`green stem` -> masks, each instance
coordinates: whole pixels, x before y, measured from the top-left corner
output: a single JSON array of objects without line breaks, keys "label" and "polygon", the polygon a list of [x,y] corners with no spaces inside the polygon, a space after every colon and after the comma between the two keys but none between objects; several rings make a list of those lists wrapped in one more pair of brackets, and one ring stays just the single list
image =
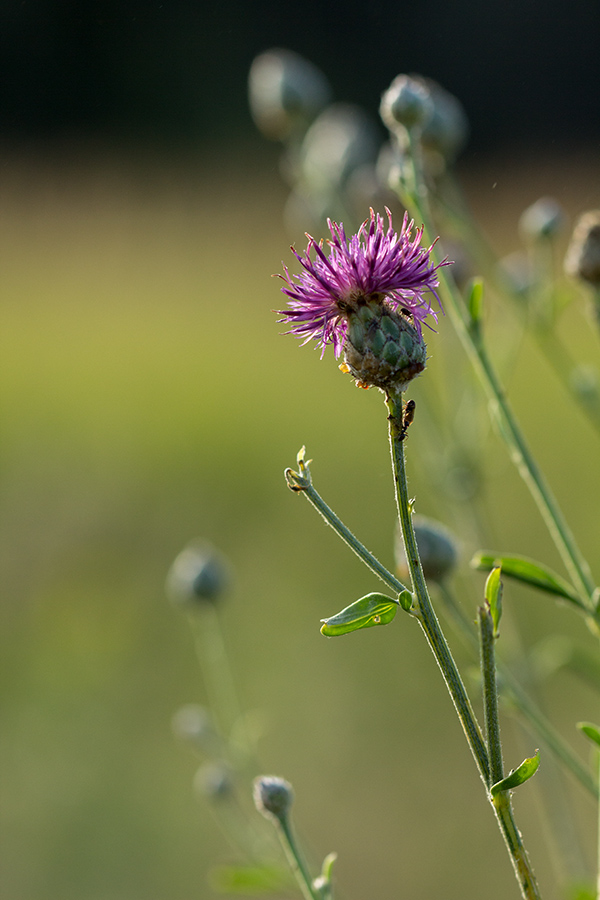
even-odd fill
[{"label": "green stem", "polygon": [[278,820],[283,848],[293,873],[299,885],[305,900],[321,900],[319,894],[313,886],[312,880],[306,863],[297,845],[287,818],[283,817]]},{"label": "green stem", "polygon": [[480,652],[484,705],[484,718],[490,764],[491,783],[494,784],[502,780],[504,776],[498,709],[498,696],[496,680],[495,639],[494,628],[491,613],[487,607],[481,607],[478,612],[480,641]]},{"label": "green stem", "polygon": [[[488,750],[490,761],[491,783],[495,784],[503,779],[504,773],[498,711],[498,696],[496,680],[495,643],[494,626],[489,608],[487,606],[479,608],[481,672],[483,684],[484,710]],[[539,898],[538,887],[519,833],[514,821],[509,792],[499,792],[491,801],[509,852],[515,873],[520,885],[524,898]]]},{"label": "green stem", "polygon": [[541,895],[526,852],[521,839],[519,831],[515,824],[510,803],[509,792],[501,791],[493,798],[492,803],[512,861],[514,870],[523,896],[527,900],[540,900]]},{"label": "green stem", "polygon": [[[500,689],[507,693],[512,703],[536,731],[548,748],[592,796],[598,797],[598,788],[590,772],[523,689],[506,665],[498,660],[498,669],[501,676]],[[288,469],[286,475],[288,482],[294,478],[294,490],[302,492],[313,506],[342,540],[350,547],[369,569],[396,593],[400,594],[407,588],[362,545],[326,503],[314,487],[308,473],[308,467],[303,461],[301,468],[303,474],[295,473]],[[478,642],[469,620],[446,585],[441,583],[439,587],[446,607],[462,639],[474,652],[478,653]]]},{"label": "green stem", "polygon": [[405,546],[405,551],[418,608],[416,615],[437,661],[454,704],[484,784],[490,786],[489,759],[482,734],[450,650],[441,629],[430,600],[421,565],[412,520],[412,514],[408,495],[404,459],[404,449],[402,425],[402,406],[401,395],[387,397],[386,402],[389,412],[390,441],[398,510]]},{"label": "green stem", "polygon": [[[447,309],[462,343],[477,373],[491,402],[491,412],[498,422],[501,434],[509,447],[513,461],[531,493],[569,573],[590,612],[594,610],[594,596],[595,585],[588,565],[579,550],[572,534],[552,493],[536,464],[509,404],[479,336],[472,331],[458,290],[446,267],[438,269],[441,290]],[[425,181],[422,171],[420,146],[417,139],[411,139],[411,158],[415,188],[410,191],[400,185],[401,199],[412,208],[415,215],[422,221],[426,240],[432,242],[433,232]],[[436,259],[435,248],[432,254]]]},{"label": "green stem", "polygon": [[[510,670],[503,662],[499,659],[497,665],[500,676],[499,686],[501,693],[505,693],[510,701],[523,716],[553,754],[594,798],[598,798],[598,787],[588,769],[565,741],[522,687]],[[445,606],[461,636],[473,651],[477,652],[477,638],[469,620],[446,585],[441,583],[439,586]]]},{"label": "green stem", "polygon": [[418,551],[412,520],[412,510],[408,494],[405,468],[402,423],[402,406],[401,395],[388,395],[386,401],[389,412],[390,441],[398,510],[405,546],[405,554],[408,563],[418,607],[418,618],[444,677],[474,757],[485,785],[507,847],[524,900],[540,900],[540,895],[529,861],[513,818],[508,795],[502,791],[492,799],[489,793],[492,781],[488,751],[463,684],[432,606],[425,581]]},{"label": "green stem", "polygon": [[304,447],[298,455],[299,473],[287,468],[285,472],[285,477],[291,489],[297,492],[302,492],[327,523],[372,572],[398,594],[408,589],[392,573],[387,570],[367,548],[361,543],[325,502],[313,486],[308,464],[304,458]]},{"label": "green stem", "polygon": [[[225,645],[218,612],[213,605],[208,603],[190,616],[190,623],[192,628],[197,656],[203,675],[211,711],[222,735],[230,737],[233,729],[244,725],[243,715]],[[245,759],[254,753],[253,744],[248,735],[246,730],[243,726],[237,737],[243,739],[242,753]]]}]

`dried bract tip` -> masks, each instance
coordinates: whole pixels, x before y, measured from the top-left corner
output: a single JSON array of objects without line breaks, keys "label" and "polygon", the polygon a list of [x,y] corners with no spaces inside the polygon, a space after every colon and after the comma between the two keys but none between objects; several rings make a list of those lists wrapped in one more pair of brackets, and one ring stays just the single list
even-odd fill
[{"label": "dried bract tip", "polygon": [[523,211],[519,221],[519,228],[524,238],[530,240],[538,240],[552,237],[559,233],[565,223],[565,214],[559,203],[551,197],[542,197]]},{"label": "dried bract tip", "polygon": [[231,580],[229,563],[209,542],[192,542],[175,558],[167,577],[167,593],[171,601],[177,605],[193,605],[204,602],[214,602],[225,592]]},{"label": "dried bract tip", "polygon": [[294,133],[303,131],[331,99],[331,89],[327,80],[320,70],[306,59],[290,50],[276,48],[265,52],[254,59],[249,74],[249,99],[252,115],[259,130],[267,137],[274,140],[284,140]]},{"label": "dried bract tip", "polygon": [[[413,516],[413,524],[423,571],[426,578],[435,582],[441,582],[453,572],[458,562],[458,552],[456,542],[452,535],[443,525],[436,521],[422,516]],[[408,577],[408,568],[402,535],[398,529],[395,542],[395,553],[397,569],[401,577]]]},{"label": "dried bract tip", "polygon": [[565,270],[567,274],[585,281],[598,290],[600,286],[600,210],[593,210],[583,214],[576,223],[573,234],[565,259]]},{"label": "dried bract tip", "polygon": [[293,788],[285,779],[274,776],[259,776],[253,782],[253,797],[256,809],[267,818],[273,818],[279,821],[285,820],[293,801]]},{"label": "dried bract tip", "polygon": [[382,97],[380,107],[380,115],[385,125],[392,131],[396,131],[399,125],[407,129],[417,126],[423,128],[434,113],[434,104],[428,87],[423,81],[406,75],[398,75]]}]

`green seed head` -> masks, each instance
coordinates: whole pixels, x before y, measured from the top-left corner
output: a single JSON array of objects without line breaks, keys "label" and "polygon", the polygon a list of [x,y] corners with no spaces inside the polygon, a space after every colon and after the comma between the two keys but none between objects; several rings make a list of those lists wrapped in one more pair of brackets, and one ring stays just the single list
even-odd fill
[{"label": "green seed head", "polygon": [[362,298],[356,309],[348,311],[348,329],[345,347],[345,365],[361,387],[375,386],[386,392],[404,390],[410,381],[424,370],[426,362],[426,346],[421,335],[407,314],[384,305],[378,298]]}]

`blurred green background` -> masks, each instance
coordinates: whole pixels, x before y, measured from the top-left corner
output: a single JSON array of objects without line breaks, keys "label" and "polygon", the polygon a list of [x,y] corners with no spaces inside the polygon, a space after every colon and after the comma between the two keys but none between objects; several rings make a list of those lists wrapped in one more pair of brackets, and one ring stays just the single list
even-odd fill
[{"label": "blurred green background", "polygon": [[[394,520],[384,407],[379,393],[358,391],[332,359],[281,335],[272,309],[282,305],[277,283],[269,278],[289,257],[275,153],[269,147],[259,156],[157,156],[7,157],[1,170],[2,430],[3,599],[2,604],[2,814],[4,896],[20,900],[158,900],[213,896],[205,881],[210,865],[237,859],[204,803],[191,795],[195,758],[170,735],[170,717],[182,703],[206,701],[186,619],[166,602],[163,585],[171,560],[191,537],[205,536],[231,557],[236,585],[222,608],[226,639],[245,708],[261,710],[267,728],[260,745],[260,767],[294,782],[296,822],[315,863],[335,848],[341,897],[505,897],[517,894],[510,866],[433,659],[415,624],[399,615],[392,626],[328,641],[319,634],[319,620],[378,586],[302,499],[287,491],[282,474],[305,442],[318,490],[377,555],[391,566]],[[588,558],[598,560],[598,440],[526,337],[510,367],[510,395]],[[516,248],[516,220],[523,207],[551,188],[571,215],[599,200],[594,159],[521,156],[470,168],[464,183],[475,210],[499,252]],[[538,557],[562,571],[539,517],[497,438],[491,433],[485,444],[486,483],[483,504],[494,546]],[[526,646],[556,631],[588,641],[583,624],[569,611],[512,586],[506,591],[507,637],[520,628]],[[409,472],[418,510],[462,528],[464,501],[452,508],[438,493],[427,434],[416,419],[408,440]],[[413,389],[419,410],[429,399],[457,405],[465,383],[462,367],[450,384],[446,367],[456,354],[449,322],[429,337],[430,367]],[[584,759],[587,751],[572,722],[598,718],[597,699],[587,687],[563,675],[549,680],[546,697],[552,718]],[[531,784],[516,797],[517,814],[547,898],[558,894]],[[582,297],[564,320],[566,342],[580,359],[597,359],[597,343]],[[467,527],[462,533],[461,600],[473,616],[484,578],[467,570],[474,546]],[[588,861],[593,860],[594,808],[576,785],[574,796]],[[535,745],[504,719],[508,767],[517,764]],[[519,329],[511,310],[491,314],[501,332]]]},{"label": "blurred green background", "polygon": [[[184,900],[215,897],[206,879],[213,864],[241,861],[191,783],[199,761],[171,733],[171,717],[182,704],[207,701],[186,619],[165,600],[164,579],[175,555],[195,536],[207,538],[227,554],[237,575],[221,616],[242,703],[261,717],[260,770],[289,778],[296,790],[295,819],[315,870],[326,853],[336,849],[340,899],[515,897],[512,871],[441,679],[416,625],[400,614],[391,626],[328,641],[319,634],[319,620],[379,586],[302,499],[287,491],[282,474],[305,442],[317,488],[361,539],[390,567],[393,563],[394,513],[385,410],[379,393],[357,391],[332,358],[283,336],[272,311],[283,303],[273,273],[291,260],[283,213],[287,193],[280,180],[278,151],[254,134],[246,104],[246,73],[253,56],[271,46],[289,46],[323,67],[339,99],[362,103],[375,119],[380,93],[400,70],[435,76],[465,104],[473,135],[459,172],[471,206],[499,255],[518,249],[518,215],[541,195],[554,194],[571,218],[600,203],[596,103],[598,6],[586,2],[512,5],[496,0],[475,14],[471,3],[346,3],[344,9],[308,0],[300,10],[274,2],[218,4],[42,0],[4,4],[0,13],[0,281],[2,594],[0,638],[2,895],[9,900]],[[467,568],[481,519],[492,547],[532,555],[563,571],[536,511],[497,437],[470,417],[470,380],[447,318],[429,338],[430,368],[413,386],[418,412],[407,443],[410,483],[419,512],[437,517],[457,532],[462,552],[457,588],[466,612],[474,616],[484,579]],[[517,314],[490,301],[487,312],[493,349],[519,415],[598,578],[598,439],[520,326]],[[522,652],[557,631],[590,647],[592,639],[571,612],[511,585],[505,595],[504,653],[519,671]],[[543,760],[539,775],[516,796],[516,812],[546,898],[558,900],[556,852],[547,847],[538,796],[549,768]],[[573,721],[598,718],[597,695],[570,675],[560,674],[543,686],[548,714],[584,760],[588,750]],[[576,360],[597,363],[599,345],[582,295],[563,318],[564,338]],[[594,806],[574,784],[574,806],[588,868],[593,864]],[[537,744],[504,716],[507,767],[518,764]],[[446,409],[445,428],[431,432],[430,414]],[[475,516],[467,503],[469,484],[481,487]],[[468,672],[471,662],[452,639],[459,660]],[[461,491],[447,490],[447,472]]]}]

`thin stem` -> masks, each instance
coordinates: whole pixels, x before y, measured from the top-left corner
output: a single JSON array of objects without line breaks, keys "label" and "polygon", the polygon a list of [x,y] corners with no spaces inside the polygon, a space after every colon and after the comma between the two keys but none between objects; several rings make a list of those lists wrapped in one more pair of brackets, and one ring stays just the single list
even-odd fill
[{"label": "thin stem", "polygon": [[[485,605],[478,610],[480,634],[480,650],[483,687],[485,723],[490,764],[491,784],[497,784],[504,776],[498,709],[498,697],[496,679],[495,645],[495,634],[491,612]],[[514,870],[524,896],[530,898],[539,897],[537,884],[518,830],[514,821],[509,793],[504,791],[492,798],[492,803],[513,864]]]},{"label": "thin stem", "polygon": [[[497,666],[500,677],[499,682],[500,692],[506,694],[510,701],[523,716],[553,754],[594,798],[598,798],[598,787],[591,773],[569,746],[522,687],[511,671],[502,661],[498,659]],[[446,584],[440,584],[439,588],[447,610],[460,634],[473,651],[477,653],[477,638],[469,620]]]},{"label": "thin stem", "polygon": [[412,522],[412,514],[408,495],[404,459],[404,449],[402,423],[402,406],[401,395],[387,397],[390,441],[398,511],[405,547],[405,551],[418,607],[416,615],[437,661],[454,704],[484,784],[490,787],[490,772],[488,756],[483,736],[452,655],[441,629],[430,600],[422,569]]},{"label": "thin stem", "polygon": [[384,567],[370,551],[361,543],[325,502],[313,486],[308,463],[304,460],[304,447],[298,455],[299,473],[287,468],[285,475],[286,479],[291,489],[297,492],[302,492],[307,499],[344,542],[363,562],[372,572],[398,594],[407,590],[406,586]]},{"label": "thin stem", "polygon": [[526,852],[521,839],[519,831],[515,824],[511,807],[509,792],[501,791],[493,798],[492,803],[512,861],[514,870],[524,898],[528,900],[540,900],[541,895]]},{"label": "thin stem", "polygon": [[[493,282],[495,290],[511,299],[523,319],[524,308],[523,297],[511,290],[497,275],[498,260],[473,219],[460,187],[451,172],[445,172],[432,199],[435,206],[458,231],[462,244],[469,247],[485,280]],[[595,385],[590,386],[589,393],[577,388],[575,381],[578,367],[555,329],[555,322],[543,324],[537,316],[530,324],[533,335],[547,362],[552,368],[565,389],[573,398],[596,432],[600,435],[600,396]],[[552,277],[552,268],[556,269],[556,262],[543,270]],[[551,304],[556,307],[555,297],[550,296]]]},{"label": "thin stem", "polygon": [[486,788],[507,847],[524,900],[540,900],[540,896],[532,869],[513,818],[508,796],[504,791],[491,798],[489,792],[492,782],[488,751],[459,674],[431,603],[424,577],[417,546],[412,520],[412,510],[408,494],[405,468],[402,423],[402,406],[401,395],[388,395],[387,400],[391,450],[398,510],[405,546],[405,554],[409,567],[420,615],[419,620],[438,663],[451,696]]},{"label": "thin stem", "polygon": [[[220,728],[221,734],[230,737],[234,726],[244,724],[243,715],[225,645],[218,612],[213,605],[208,603],[189,617],[193,633],[197,657],[203,673],[211,711]],[[253,745],[244,727],[238,737],[243,739],[243,753],[246,758],[253,753]]]},{"label": "thin stem", "polygon": [[478,612],[480,643],[480,652],[484,705],[484,717],[490,766],[491,783],[495,784],[503,779],[504,775],[498,709],[498,696],[496,680],[495,641],[494,627],[491,614],[487,607],[481,607]]},{"label": "thin stem", "polygon": [[285,816],[277,820],[280,827],[280,834],[282,845],[290,866],[295,877],[306,900],[321,900],[319,894],[313,886],[312,880],[306,863],[297,845],[288,820]]},{"label": "thin stem", "polygon": [[[441,288],[446,307],[462,343],[491,401],[491,412],[497,420],[503,437],[510,449],[512,458],[534,499],[567,569],[590,613],[595,609],[593,598],[595,587],[588,564],[580,552],[573,536],[551,491],[536,464],[509,404],[479,336],[475,335],[470,326],[459,292],[447,269],[438,269]],[[411,138],[411,150],[412,178],[416,187],[412,190],[400,185],[401,198],[414,212],[423,224],[426,241],[433,242],[433,232],[425,181],[422,171],[420,146],[417,139]]]}]

